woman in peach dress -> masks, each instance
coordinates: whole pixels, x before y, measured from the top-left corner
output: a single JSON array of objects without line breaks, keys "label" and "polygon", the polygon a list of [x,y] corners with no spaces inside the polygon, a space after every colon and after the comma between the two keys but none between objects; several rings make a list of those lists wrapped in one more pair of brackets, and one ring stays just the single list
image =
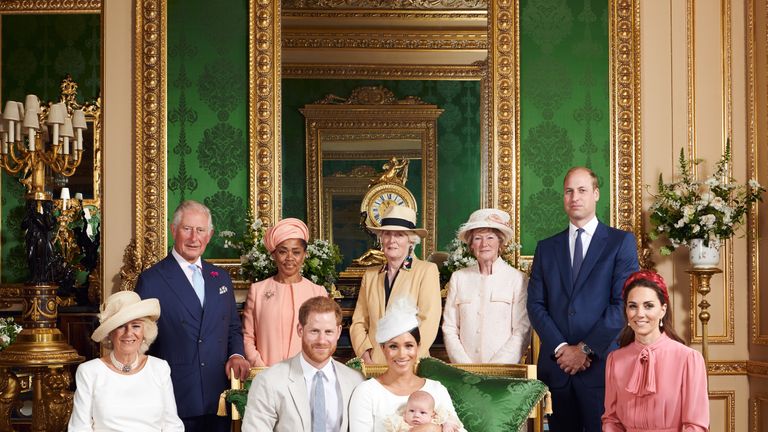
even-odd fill
[{"label": "woman in peach dress", "polygon": [[306,254],[308,235],[308,228],[301,220],[287,217],[265,232],[264,245],[271,254],[278,269],[278,273],[270,278],[252,284],[249,291],[243,313],[243,328],[245,356],[252,366],[270,366],[298,354],[301,350],[301,341],[296,332],[298,321],[298,311],[303,302],[312,297],[328,295],[324,287],[313,283],[302,276],[301,272]]},{"label": "woman in peach dress", "polygon": [[643,270],[629,276],[624,285],[625,318],[628,324],[619,336],[620,348],[608,356],[606,370],[605,413],[602,418],[603,431],[623,431],[688,432],[709,431],[709,406],[705,363],[700,353],[686,346],[674,331],[668,312],[669,297],[667,287],[662,277],[655,272]]}]

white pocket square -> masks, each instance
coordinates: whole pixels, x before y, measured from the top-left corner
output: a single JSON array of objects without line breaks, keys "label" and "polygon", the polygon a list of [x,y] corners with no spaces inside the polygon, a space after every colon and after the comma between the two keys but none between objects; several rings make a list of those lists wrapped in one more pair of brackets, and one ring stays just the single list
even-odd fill
[{"label": "white pocket square", "polygon": [[219,289],[219,294],[225,294],[228,290],[229,289],[225,286],[221,286]]}]

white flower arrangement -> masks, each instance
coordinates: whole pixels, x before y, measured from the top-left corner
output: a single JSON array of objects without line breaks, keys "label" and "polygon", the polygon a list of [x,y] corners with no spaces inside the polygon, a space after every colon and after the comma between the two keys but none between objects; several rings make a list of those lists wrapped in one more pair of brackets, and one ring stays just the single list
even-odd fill
[{"label": "white flower arrangement", "polygon": [[15,341],[16,337],[22,329],[21,325],[16,324],[12,317],[5,318],[0,318],[0,350],[4,349]]},{"label": "white flower arrangement", "polygon": [[731,159],[730,144],[727,143],[725,152],[717,164],[715,173],[702,181],[694,181],[692,171],[702,160],[688,160],[682,148],[679,156],[680,180],[670,183],[664,183],[662,175],[658,178],[658,192],[650,209],[650,220],[654,227],[649,233],[649,237],[654,240],[662,236],[667,238],[670,244],[660,247],[661,255],[669,255],[678,246],[689,246],[692,239],[704,239],[707,246],[732,237],[743,222],[751,204],[762,200],[761,193],[766,190],[754,179],[750,179],[746,185],[740,185],[729,175],[728,166]]}]

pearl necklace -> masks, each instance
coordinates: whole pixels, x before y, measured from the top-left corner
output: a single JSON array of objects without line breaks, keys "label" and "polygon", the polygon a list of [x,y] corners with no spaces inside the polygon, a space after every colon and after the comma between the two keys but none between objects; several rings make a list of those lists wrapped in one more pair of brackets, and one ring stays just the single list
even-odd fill
[{"label": "pearl necklace", "polygon": [[110,351],[110,360],[113,366],[118,370],[124,373],[129,373],[139,365],[139,354],[137,353],[134,361],[130,364],[124,364],[117,360],[114,355],[114,351]]}]

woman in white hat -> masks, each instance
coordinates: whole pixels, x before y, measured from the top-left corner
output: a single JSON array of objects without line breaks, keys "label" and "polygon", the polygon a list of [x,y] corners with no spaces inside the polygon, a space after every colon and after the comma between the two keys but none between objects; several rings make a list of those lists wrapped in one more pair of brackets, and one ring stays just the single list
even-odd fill
[{"label": "woman in white hat", "polygon": [[102,306],[99,317],[100,325],[91,336],[94,341],[102,343],[109,351],[106,355],[82,364],[77,369],[73,412],[68,425],[69,432],[90,431],[184,431],[184,426],[177,414],[169,366],[166,361],[144,354],[158,335],[156,322],[160,315],[160,306],[157,299],[141,300],[138,294],[131,291],[120,291],[110,296]]},{"label": "woman in white hat", "polygon": [[379,227],[368,227],[377,234],[386,262],[381,268],[373,268],[366,271],[362,279],[357,302],[350,328],[350,337],[355,354],[367,363],[381,364],[385,362],[384,354],[377,341],[377,323],[388,309],[390,298],[408,297],[417,305],[419,313],[421,341],[418,353],[420,357],[429,356],[429,349],[434,341],[438,330],[441,312],[441,299],[438,267],[433,263],[422,261],[413,255],[414,246],[427,234],[425,229],[416,227],[416,212],[405,206],[394,205],[385,212]]},{"label": "woman in white hat", "polygon": [[468,245],[477,263],[453,273],[449,282],[442,327],[444,341],[449,358],[454,363],[519,363],[529,344],[531,326],[526,307],[528,278],[525,274],[507,264],[500,256],[505,244],[513,238],[513,232],[509,225],[509,214],[498,209],[486,208],[473,212],[468,221],[459,228],[457,237]]},{"label": "woman in white hat", "polygon": [[410,395],[416,391],[425,391],[431,395],[435,403],[435,410],[446,414],[440,425],[431,423],[412,427],[411,432],[466,432],[458,418],[450,396],[447,390],[440,382],[417,376],[415,372],[423,339],[418,311],[409,297],[399,297],[392,301],[384,317],[378,320],[376,341],[382,350],[387,369],[382,375],[359,384],[355,389],[350,400],[349,415],[350,432],[383,432],[388,430],[388,424],[394,415],[404,408]]}]

